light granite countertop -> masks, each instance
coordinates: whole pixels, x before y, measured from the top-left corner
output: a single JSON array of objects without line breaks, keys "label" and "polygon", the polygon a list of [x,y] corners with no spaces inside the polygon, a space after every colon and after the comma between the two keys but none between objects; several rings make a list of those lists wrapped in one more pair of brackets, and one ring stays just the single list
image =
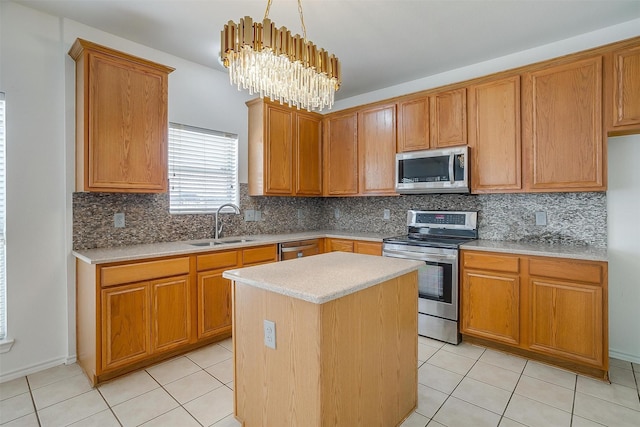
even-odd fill
[{"label": "light granite countertop", "polygon": [[[220,250],[236,249],[246,247],[318,238],[339,238],[380,242],[386,237],[390,236],[377,233],[368,233],[334,230],[321,230],[286,234],[262,235],[232,236],[220,239],[221,241],[238,240],[246,240],[241,242],[210,246],[193,246],[193,243],[207,242],[214,239],[207,239],[147,244],[73,251],[72,254],[78,259],[91,264],[102,264],[116,262],[122,262],[161,257],[183,255]],[[598,261],[607,261],[607,249],[589,246],[578,246],[524,242],[484,240],[476,240],[460,246],[464,249],[528,255],[558,257]]]},{"label": "light granite countertop", "polygon": [[301,258],[275,263],[224,271],[223,277],[248,285],[317,304],[321,304],[359,291],[418,269],[424,262],[343,252],[332,252],[314,256]]},{"label": "light granite countertop", "polygon": [[575,246],[555,244],[534,243],[530,242],[497,241],[487,240],[476,240],[471,242],[463,244],[460,249],[469,250],[474,250],[514,254],[568,258],[575,259],[608,262],[607,248],[603,248],[588,246]]},{"label": "light granite countertop", "polygon": [[316,231],[271,235],[260,235],[232,236],[219,239],[220,241],[241,240],[247,240],[242,242],[224,244],[213,246],[196,246],[192,244],[211,241],[214,239],[207,239],[147,244],[73,251],[72,254],[78,259],[91,264],[101,264],[115,262],[121,262],[152,258],[169,256],[186,255],[201,252],[207,252],[221,250],[235,249],[260,245],[272,244],[318,238],[340,238],[380,242],[384,238],[389,236],[376,233],[368,233],[333,230]]}]

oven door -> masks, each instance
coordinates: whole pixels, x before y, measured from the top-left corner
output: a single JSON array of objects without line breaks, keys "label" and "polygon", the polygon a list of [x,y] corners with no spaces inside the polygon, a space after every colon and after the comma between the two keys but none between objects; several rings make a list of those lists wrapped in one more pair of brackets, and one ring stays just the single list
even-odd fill
[{"label": "oven door", "polygon": [[457,263],[457,256],[447,257],[432,257],[428,260],[424,260],[424,264],[418,271],[418,284],[419,293],[418,308],[420,313],[427,314],[451,320],[458,320],[458,283],[457,276],[458,272]]},{"label": "oven door", "polygon": [[458,317],[458,249],[452,249],[432,248],[416,246],[384,243],[383,248],[383,256],[417,260],[425,262],[418,270],[418,312],[456,321]]}]

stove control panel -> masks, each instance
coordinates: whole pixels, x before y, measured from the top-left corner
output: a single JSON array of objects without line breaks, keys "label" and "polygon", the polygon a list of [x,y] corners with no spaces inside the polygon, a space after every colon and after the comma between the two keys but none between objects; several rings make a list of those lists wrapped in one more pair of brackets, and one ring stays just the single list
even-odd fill
[{"label": "stove control panel", "polygon": [[477,226],[477,212],[447,211],[425,211],[409,210],[407,218],[407,225],[411,227],[426,227],[437,228],[456,229],[475,230]]}]

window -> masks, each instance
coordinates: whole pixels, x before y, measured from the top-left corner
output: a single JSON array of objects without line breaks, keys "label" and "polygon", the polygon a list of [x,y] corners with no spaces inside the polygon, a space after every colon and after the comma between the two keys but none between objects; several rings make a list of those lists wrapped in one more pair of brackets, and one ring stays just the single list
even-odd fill
[{"label": "window", "polygon": [[238,139],[237,135],[183,125],[170,122],[168,144],[169,150],[170,213],[174,214],[185,213],[210,213],[214,211],[220,206],[226,203],[238,204],[238,176],[237,172],[238,156]]},{"label": "window", "polygon": [[6,306],[6,285],[5,262],[5,177],[6,173],[5,162],[5,147],[6,143],[5,120],[5,94],[0,91],[0,341],[6,339],[7,327]]}]

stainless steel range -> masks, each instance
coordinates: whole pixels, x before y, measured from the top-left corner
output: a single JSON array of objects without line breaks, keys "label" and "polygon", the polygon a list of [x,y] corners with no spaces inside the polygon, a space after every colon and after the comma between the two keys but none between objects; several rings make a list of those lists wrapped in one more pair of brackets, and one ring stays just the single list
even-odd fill
[{"label": "stainless steel range", "polygon": [[455,344],[460,342],[458,323],[459,315],[459,246],[468,241],[477,239],[477,212],[445,211],[425,211],[409,210],[407,216],[408,235],[383,239],[383,256],[410,259],[424,261],[424,266],[419,269],[418,328],[418,334]]}]

